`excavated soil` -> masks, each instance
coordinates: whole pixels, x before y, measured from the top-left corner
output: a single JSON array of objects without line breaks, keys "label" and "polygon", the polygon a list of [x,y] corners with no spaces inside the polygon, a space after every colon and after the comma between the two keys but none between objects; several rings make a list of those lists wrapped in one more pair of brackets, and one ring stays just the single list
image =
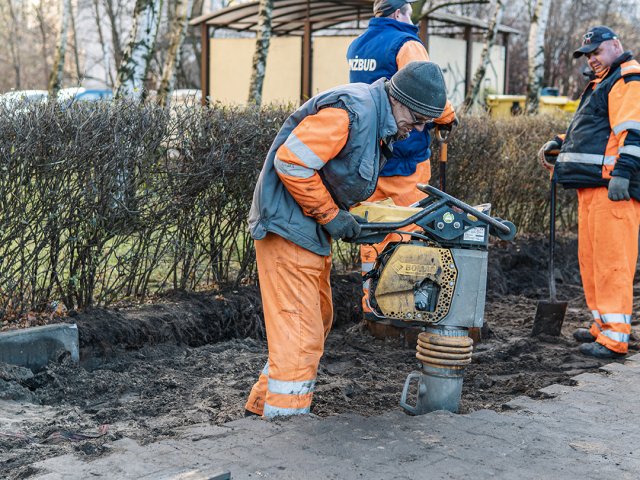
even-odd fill
[{"label": "excavated soil", "polygon": [[[233,290],[204,293],[172,292],[152,305],[86,312],[65,320],[79,324],[82,357],[80,365],[75,365],[63,354],[42,371],[34,373],[24,368],[0,364],[0,477],[9,479],[28,478],[38,472],[31,464],[41,459],[70,452],[89,458],[109,453],[112,441],[125,436],[144,444],[175,435],[175,428],[200,422],[220,424],[243,416],[243,403],[267,357],[259,292],[255,286]],[[546,240],[530,236],[511,243],[494,243],[490,251],[488,295],[482,341],[475,346],[473,361],[466,372],[460,413],[486,408],[502,411],[504,404],[518,395],[542,396],[539,389],[554,383],[571,384],[574,375],[597,369],[603,362],[580,355],[570,333],[578,326],[587,326],[589,316],[580,287],[575,238],[564,238],[557,247],[557,279],[560,298],[570,302],[561,337],[529,337],[538,300],[547,296]],[[360,286],[359,274],[335,275],[333,282],[336,321],[321,362],[312,413],[323,417],[348,412],[372,416],[397,408],[405,376],[416,369],[415,351],[398,338],[374,339],[359,321],[358,293]],[[631,344],[632,354],[639,349],[636,323]],[[639,298],[640,288],[637,284],[634,297]]]}]

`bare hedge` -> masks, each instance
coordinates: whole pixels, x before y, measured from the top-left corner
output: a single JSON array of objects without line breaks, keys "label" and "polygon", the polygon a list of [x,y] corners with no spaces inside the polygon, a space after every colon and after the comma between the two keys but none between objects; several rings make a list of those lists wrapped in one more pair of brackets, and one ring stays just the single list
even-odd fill
[{"label": "bare hedge", "polygon": [[[537,158],[538,149],[547,141],[566,130],[569,119],[565,117],[541,115],[537,116],[520,116],[496,120],[482,115],[462,118],[460,127],[453,134],[448,146],[447,192],[470,204],[492,203],[492,214],[513,221],[521,232],[543,232],[548,231],[550,179],[548,173],[540,165]],[[558,189],[558,227],[565,229],[573,228],[578,220],[574,192]],[[438,186],[438,155],[437,144],[432,159],[432,184]]]},{"label": "bare hedge", "polygon": [[[19,112],[0,109],[0,306],[4,315],[43,309],[53,300],[61,301],[70,309],[146,296],[171,289],[191,290],[212,285],[252,281],[255,271],[252,242],[245,228],[255,182],[266,152],[289,110],[283,106],[249,110],[220,106],[205,110],[195,107],[167,111],[151,105],[141,107],[125,103],[76,105],[63,109],[55,105],[32,106]],[[546,230],[548,179],[535,162],[535,153],[542,142],[566,126],[566,121],[540,117],[500,121],[470,117],[463,120],[450,145],[448,180],[451,192],[467,202],[493,202],[493,213],[514,221],[523,230],[534,232]],[[338,245],[336,261],[351,265],[358,258],[352,246]],[[575,211],[568,196],[563,201],[562,220],[567,227],[575,221]],[[436,164],[432,183],[437,184]]]}]

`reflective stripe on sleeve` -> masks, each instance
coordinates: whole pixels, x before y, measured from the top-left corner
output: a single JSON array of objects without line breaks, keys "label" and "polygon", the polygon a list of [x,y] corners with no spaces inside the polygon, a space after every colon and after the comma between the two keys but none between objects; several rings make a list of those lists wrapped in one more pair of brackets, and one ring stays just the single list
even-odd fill
[{"label": "reflective stripe on sleeve", "polygon": [[623,131],[628,130],[636,130],[640,131],[640,122],[636,121],[625,121],[620,124],[613,127],[612,130],[616,135]]},{"label": "reflective stripe on sleeve", "polygon": [[631,65],[626,67],[621,68],[621,74],[623,74],[623,75],[631,71],[636,71],[634,72],[640,73],[640,66],[635,65]]},{"label": "reflective stripe on sleeve", "polygon": [[314,175],[315,172],[316,171],[310,168],[285,162],[281,160],[276,156],[274,160],[274,167],[278,173],[298,178],[309,178]]},{"label": "reflective stripe on sleeve", "polygon": [[599,320],[601,318],[600,314],[598,310],[592,310],[591,312],[594,319],[594,320],[597,319]]},{"label": "reflective stripe on sleeve", "polygon": [[619,153],[621,154],[625,154],[638,158],[640,158],[640,147],[633,145],[625,145],[619,149]]},{"label": "reflective stripe on sleeve", "polygon": [[308,167],[315,170],[320,170],[325,164],[320,157],[319,157],[292,132],[287,139],[284,145],[304,163]]},{"label": "reflective stripe on sleeve", "polygon": [[265,364],[265,365],[262,370],[261,374],[266,375],[268,376],[269,368],[268,360]]}]

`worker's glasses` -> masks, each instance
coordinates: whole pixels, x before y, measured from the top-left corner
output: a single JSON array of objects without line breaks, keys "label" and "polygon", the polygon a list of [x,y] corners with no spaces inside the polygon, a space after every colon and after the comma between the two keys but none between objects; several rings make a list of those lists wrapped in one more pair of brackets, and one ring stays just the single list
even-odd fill
[{"label": "worker's glasses", "polygon": [[425,124],[433,121],[434,119],[429,117],[417,116],[414,113],[411,109],[407,108],[411,116],[412,120],[411,125],[415,127],[416,126],[425,125]]}]

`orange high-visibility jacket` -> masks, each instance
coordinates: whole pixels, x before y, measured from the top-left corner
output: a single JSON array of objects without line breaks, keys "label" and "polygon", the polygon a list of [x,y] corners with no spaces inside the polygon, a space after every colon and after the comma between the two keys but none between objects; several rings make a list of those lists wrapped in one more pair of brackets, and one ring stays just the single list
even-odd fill
[{"label": "orange high-visibility jacket", "polygon": [[[248,221],[251,234],[254,239],[263,239],[269,231],[275,233],[318,255],[330,255],[330,240],[322,226],[335,217],[339,208],[347,209],[356,203],[369,198],[375,189],[381,166],[384,162],[381,143],[391,143],[391,137],[398,131],[385,88],[385,80],[382,79],[370,85],[359,83],[336,87],[311,98],[287,119],[270,148],[255,189]],[[325,124],[315,122],[313,131],[303,130],[304,141],[300,139],[294,130],[309,116],[317,116],[322,109],[346,112],[343,123],[337,115],[327,115]],[[321,148],[323,143],[345,145],[337,152]],[[341,131],[346,137],[346,141],[335,140]],[[334,125],[333,119],[337,119],[339,126]]]},{"label": "orange high-visibility jacket", "polygon": [[582,95],[580,105],[568,129],[555,166],[555,173],[559,182],[566,188],[589,188],[606,186],[611,176],[620,176],[630,179],[630,195],[640,201],[640,64],[632,59],[631,52],[625,52],[603,75],[589,83]]}]

